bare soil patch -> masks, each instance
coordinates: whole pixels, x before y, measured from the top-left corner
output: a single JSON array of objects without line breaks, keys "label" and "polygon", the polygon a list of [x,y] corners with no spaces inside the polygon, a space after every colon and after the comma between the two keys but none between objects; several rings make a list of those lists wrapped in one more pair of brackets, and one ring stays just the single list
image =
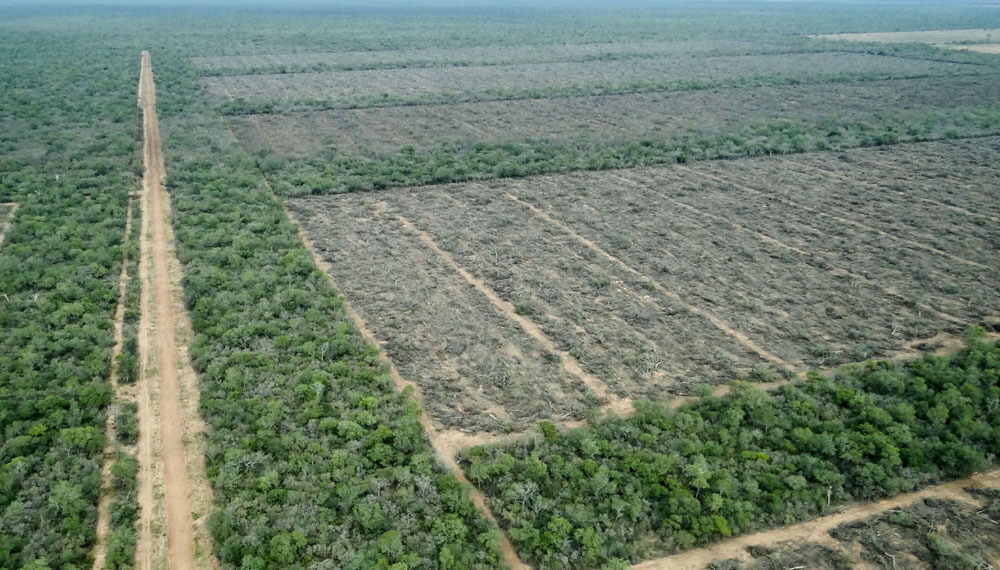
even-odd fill
[{"label": "bare soil patch", "polygon": [[698,168],[706,173],[812,209],[818,212],[847,219],[855,226],[873,228],[888,233],[901,243],[920,244],[937,251],[954,262],[981,268],[996,267],[1000,259],[1000,239],[994,225],[979,225],[962,213],[946,208],[935,208],[913,198],[935,195],[932,188],[907,185],[903,196],[894,191],[877,191],[863,184],[851,185],[822,172],[792,168],[785,162],[753,159],[740,162],[738,170],[728,163],[706,163]]},{"label": "bare soil patch", "polygon": [[290,204],[342,292],[366,322],[403,376],[420,386],[425,408],[438,426],[482,430],[501,430],[509,420],[513,427],[557,414],[581,417],[589,403],[598,403],[579,379],[572,378],[563,368],[558,357],[519,327],[403,226],[393,215],[376,209],[377,195],[325,202],[322,208],[308,200]]},{"label": "bare soil patch", "polygon": [[[469,442],[473,432],[521,432],[542,418],[572,426],[589,407],[602,406],[627,414],[631,399],[689,395],[699,383],[724,384],[735,377],[770,383],[810,367],[829,369],[844,363],[903,354],[954,337],[970,324],[995,325],[1000,314],[993,255],[984,245],[991,228],[970,223],[969,213],[947,208],[944,215],[914,197],[930,192],[917,183],[903,195],[872,183],[852,182],[811,164],[813,154],[800,157],[712,162],[688,168],[668,167],[573,174],[294,200],[290,202],[328,271],[404,377],[416,384],[436,430]],[[905,170],[906,161],[919,161],[922,145],[902,145],[895,151],[857,151],[851,156]],[[967,158],[986,172],[993,149],[981,150]],[[929,157],[945,151],[945,143],[927,145]],[[964,254],[971,263],[955,263]]]}]

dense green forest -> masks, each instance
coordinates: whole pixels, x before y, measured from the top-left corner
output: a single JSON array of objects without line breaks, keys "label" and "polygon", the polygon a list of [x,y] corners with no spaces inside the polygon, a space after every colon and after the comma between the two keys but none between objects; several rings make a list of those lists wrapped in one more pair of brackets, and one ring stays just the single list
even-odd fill
[{"label": "dense green forest", "polygon": [[96,510],[106,408],[112,396],[108,381],[113,315],[118,297],[118,277],[121,266],[127,196],[141,175],[139,121],[134,95],[138,75],[134,57],[103,48],[90,36],[62,32],[39,37],[37,32],[15,30],[5,25],[0,33],[0,85],[0,146],[0,201],[20,203],[0,251],[0,432],[0,567],[82,567],[88,563],[95,534]]},{"label": "dense green forest", "polygon": [[461,456],[469,479],[486,491],[519,551],[544,568],[592,568],[606,561],[642,559],[766,527],[783,525],[813,517],[850,500],[868,500],[908,491],[933,482],[968,475],[993,464],[1000,445],[1000,346],[986,341],[981,328],[968,333],[968,348],[953,356],[927,357],[908,363],[873,362],[846,367],[831,376],[811,373],[808,379],[765,392],[737,382],[726,397],[704,397],[675,411],[665,403],[640,402],[631,418],[592,417],[586,427],[563,432],[547,422],[539,426],[541,437],[504,445],[471,448]]}]

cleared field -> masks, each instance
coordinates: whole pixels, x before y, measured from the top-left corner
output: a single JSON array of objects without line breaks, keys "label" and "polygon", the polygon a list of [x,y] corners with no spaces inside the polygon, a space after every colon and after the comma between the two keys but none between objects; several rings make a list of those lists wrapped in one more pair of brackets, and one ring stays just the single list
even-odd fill
[{"label": "cleared field", "polygon": [[[983,218],[923,202],[920,198],[932,199],[936,194],[935,187],[947,185],[948,180],[937,180],[936,184],[919,187],[908,187],[905,194],[862,185],[852,185],[823,171],[789,168],[790,161],[749,160],[740,163],[738,170],[725,163],[707,163],[699,167],[700,172],[719,177],[723,183],[731,183],[765,192],[780,202],[798,206],[821,217],[828,217],[864,231],[880,230],[880,237],[932,253],[952,264],[988,270],[1000,266],[1000,237],[994,224],[986,224]],[[994,191],[983,190],[977,193],[985,199]]]},{"label": "cleared field", "polygon": [[851,150],[835,154],[817,153],[797,157],[796,162],[833,173],[839,176],[865,184],[875,184],[892,191],[904,192],[921,189],[920,200],[926,204],[938,203],[950,207],[963,209],[973,214],[973,222],[982,226],[994,225],[1000,213],[1000,174],[995,167],[996,155],[1000,146],[1000,137],[983,138],[920,144],[920,152],[912,155],[899,148],[876,150]]},{"label": "cleared field", "polygon": [[373,98],[413,100],[445,94],[464,95],[486,92],[498,95],[528,89],[569,89],[589,86],[642,84],[653,82],[678,84],[719,81],[734,82],[764,77],[770,82],[786,79],[804,80],[813,75],[828,77],[842,75],[888,78],[966,74],[970,65],[853,53],[806,53],[794,54],[676,59],[644,59],[607,62],[563,62],[513,65],[389,69],[298,74],[268,74],[248,76],[205,77],[201,82],[217,100],[222,102],[239,98],[249,101],[279,101],[322,100],[344,105],[360,102],[371,105]]},{"label": "cleared field", "polygon": [[689,40],[685,41],[651,41],[563,44],[532,46],[474,46],[445,49],[438,48],[298,53],[192,57],[191,62],[200,69],[225,74],[253,73],[257,70],[272,68],[285,68],[292,70],[333,67],[356,68],[385,66],[488,65],[553,62],[580,59],[621,59],[627,57],[671,56],[684,57],[789,51],[790,47],[764,43],[730,40]]},{"label": "cleared field", "polygon": [[[1000,526],[995,521],[1000,512],[1000,489],[971,487],[961,491],[955,490],[892,509],[877,515],[843,524],[832,529],[827,533],[814,532],[787,535],[782,543],[753,545],[729,558],[714,561],[711,567],[718,570],[760,570],[801,566],[824,569],[844,569],[862,566],[887,569],[898,568],[991,568],[1000,560]],[[670,568],[702,568],[704,564],[697,566],[684,564],[686,558],[674,557],[682,561]]]},{"label": "cleared field", "polygon": [[954,44],[956,45],[942,46],[937,47],[948,47],[949,49],[964,50],[988,54],[1000,54],[1000,44],[980,44],[964,45]]},{"label": "cleared field", "polygon": [[[468,193],[408,192],[331,197],[292,202],[318,249],[331,263],[334,279],[367,322],[403,375],[421,386],[427,411],[445,427],[498,430],[507,419],[519,426],[537,419],[579,419],[586,409],[603,401],[584,381],[604,385],[620,397],[651,397],[673,393],[689,394],[692,380],[719,382],[750,374],[761,359],[696,315],[621,270],[539,218],[524,217],[506,196],[472,190]],[[512,306],[515,315],[527,317],[544,341],[532,337],[511,313],[474,288],[447,260],[451,259]],[[584,374],[567,374],[562,359],[578,361]]]},{"label": "cleared field", "polygon": [[1000,29],[945,29],[940,30],[858,33],[828,34],[813,36],[822,39],[854,41],[858,42],[952,44],[990,43],[1000,39]]},{"label": "cleared field", "polygon": [[541,139],[561,143],[582,139],[598,141],[631,140],[640,137],[670,137],[694,132],[703,135],[736,131],[751,124],[787,119],[835,116],[841,119],[862,119],[889,106],[898,111],[915,111],[952,106],[985,105],[1000,102],[1000,95],[995,88],[996,75],[955,77],[944,90],[939,79],[910,79],[844,84],[839,83],[661,93],[408,106],[231,117],[227,121],[246,148],[253,152],[266,151],[273,156],[309,157],[332,145],[340,153],[372,153],[383,155],[397,151],[406,144],[421,149],[443,142],[494,142]]},{"label": "cleared field", "polygon": [[[939,335],[955,333],[974,321],[996,326],[1000,309],[994,268],[1000,264],[993,224],[980,225],[975,216],[946,208],[930,208],[918,198],[934,199],[934,184],[912,185],[904,196],[872,184],[848,180],[812,164],[813,154],[795,158],[719,161],[696,166],[585,173],[295,200],[290,203],[322,255],[330,262],[334,278],[405,375],[421,386],[429,413],[443,426],[482,430],[539,419],[578,417],[587,407],[601,402],[594,381],[622,399],[690,393],[698,383],[721,383],[736,377],[773,380],[785,369],[829,366],[897,353]],[[944,151],[945,142],[852,152],[852,156],[873,162],[871,176]],[[562,366],[569,359],[580,364],[582,376]],[[947,187],[951,178],[936,178],[936,184]]]},{"label": "cleared field", "polygon": [[596,401],[580,382],[564,372],[557,357],[528,335],[428,249],[394,217],[378,206],[382,196],[368,195],[346,199],[293,203],[293,208],[306,225],[319,253],[330,261],[335,282],[371,327],[403,376],[421,386],[427,411],[444,427],[483,430],[500,429],[507,420],[519,423],[541,418],[570,414],[577,417]]}]

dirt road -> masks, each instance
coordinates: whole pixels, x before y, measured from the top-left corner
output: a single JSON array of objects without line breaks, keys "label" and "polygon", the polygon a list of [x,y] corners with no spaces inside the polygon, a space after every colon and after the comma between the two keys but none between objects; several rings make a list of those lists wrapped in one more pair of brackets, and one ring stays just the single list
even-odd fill
[{"label": "dirt road", "polygon": [[[152,257],[152,274],[144,276],[143,283],[152,283],[156,325],[156,373],[159,379],[160,457],[162,463],[169,569],[195,569],[194,531],[189,498],[189,488],[183,437],[184,437],[177,366],[178,354],[174,336],[175,327],[169,266],[169,244],[166,224],[169,206],[163,181],[165,172],[155,107],[156,102],[150,55],[144,50],[141,65],[140,100],[143,110],[144,140],[144,159],[143,198],[146,204],[142,211],[145,223],[142,239],[142,257]],[[151,419],[148,414],[140,419],[140,429],[149,432]],[[153,498],[140,491],[140,501],[149,501]],[[140,504],[141,508],[150,511],[154,506],[150,504]],[[149,351],[150,345],[139,349]]]},{"label": "dirt road", "polygon": [[664,558],[652,560],[633,566],[632,570],[700,570],[707,567],[714,560],[736,558],[748,561],[747,547],[757,545],[772,547],[787,541],[815,542],[835,546],[836,542],[829,535],[829,531],[844,523],[864,519],[929,498],[949,499],[969,503],[976,503],[972,497],[964,492],[965,488],[995,487],[1000,484],[1000,470],[994,470],[965,479],[930,487],[877,502],[858,505],[840,512],[800,524],[752,534],[724,541],[708,547],[692,550]]}]

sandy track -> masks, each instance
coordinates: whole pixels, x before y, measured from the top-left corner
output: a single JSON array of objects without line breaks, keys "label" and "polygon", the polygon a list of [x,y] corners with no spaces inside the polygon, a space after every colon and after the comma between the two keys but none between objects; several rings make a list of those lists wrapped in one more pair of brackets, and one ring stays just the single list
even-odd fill
[{"label": "sandy track", "polygon": [[[152,515],[159,507],[152,491],[155,469],[162,468],[162,491],[168,567],[172,569],[189,569],[215,566],[215,560],[196,560],[196,538],[201,553],[211,552],[211,543],[203,526],[195,527],[192,512],[193,502],[203,509],[212,502],[199,446],[202,426],[197,414],[197,396],[196,380],[185,350],[178,350],[177,336],[186,341],[191,335],[180,297],[180,270],[172,246],[173,235],[169,227],[170,201],[163,183],[165,172],[155,107],[155,90],[149,53],[143,51],[139,101],[144,111],[144,163],[141,256],[140,271],[143,287],[143,309],[140,327],[140,351],[143,363],[140,382],[140,433],[159,434],[159,462],[154,466],[153,437],[140,438],[140,461],[144,464],[140,474],[140,504],[143,526],[137,551],[139,567],[148,568],[154,565],[153,556],[156,538]],[[152,393],[159,393],[159,423],[152,405]],[[155,355],[152,338],[155,334]]]},{"label": "sandy track", "polygon": [[725,541],[706,547],[663,558],[648,561],[632,566],[633,570],[701,570],[714,560],[733,558],[750,560],[745,548],[753,545],[774,546],[790,540],[815,542],[837,546],[828,532],[844,523],[871,517],[892,509],[899,508],[927,498],[951,499],[971,504],[979,504],[963,489],[970,488],[997,487],[1000,483],[1000,470],[993,470],[965,479],[930,487],[919,491],[903,494],[893,498],[849,508],[839,513],[826,516],[804,523],[748,535]]},{"label": "sandy track", "polygon": [[[110,518],[109,509],[111,498],[111,486],[110,468],[114,460],[116,443],[113,428],[116,415],[112,406],[112,411],[108,414],[105,425],[107,441],[103,454],[101,477],[101,487],[99,499],[93,569],[98,570],[104,567],[107,549],[106,539],[110,528]],[[113,407],[125,399],[117,380],[119,367],[118,356],[122,353],[124,321],[126,284],[129,278],[127,273],[128,247],[123,252],[118,286],[119,294],[114,320],[114,343],[111,354],[111,367],[109,380],[114,391]],[[131,236],[133,202],[130,198],[125,213],[126,222],[124,236]],[[2,234],[0,234],[0,242],[2,242]]]},{"label": "sandy track", "polygon": [[19,204],[11,202],[12,203],[6,203],[0,204],[0,206],[10,207],[10,209],[7,213],[5,221],[0,226],[0,245],[2,245],[4,240],[5,235],[11,224],[15,213]]}]

